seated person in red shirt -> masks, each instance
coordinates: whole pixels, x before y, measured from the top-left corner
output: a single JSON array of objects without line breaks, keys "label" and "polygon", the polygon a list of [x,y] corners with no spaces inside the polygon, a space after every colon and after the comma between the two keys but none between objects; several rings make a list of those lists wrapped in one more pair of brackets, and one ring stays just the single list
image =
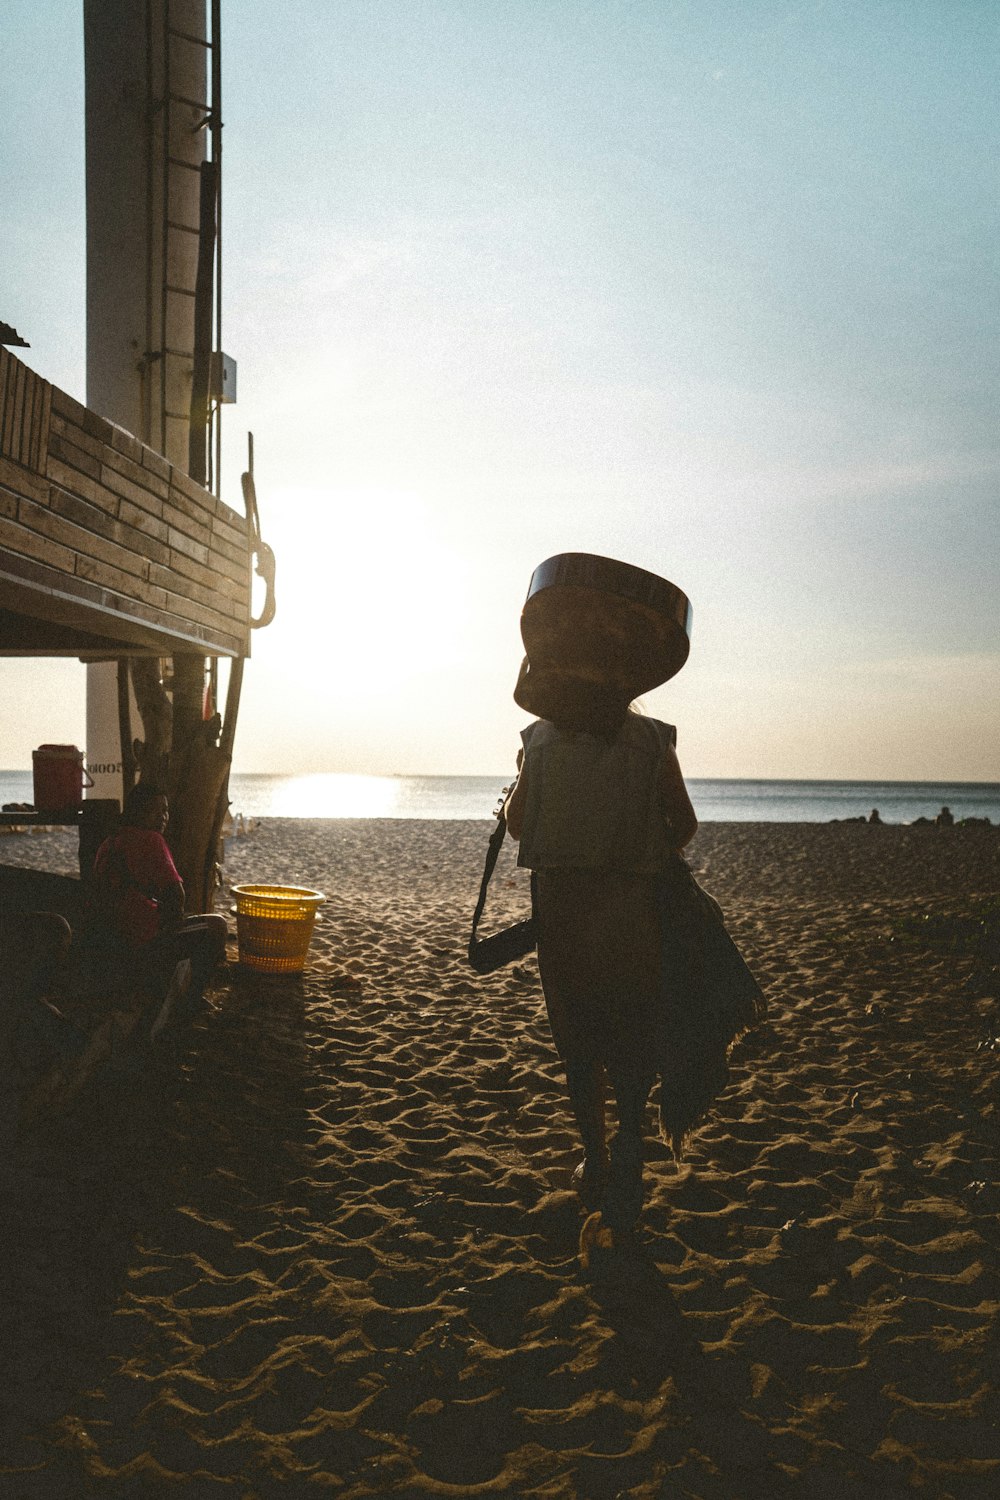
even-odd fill
[{"label": "seated person in red shirt", "polygon": [[185,958],[191,961],[191,995],[199,997],[215,965],[224,958],[227,929],[224,917],[212,914],[184,916],[184,887],[164,837],[169,815],[166,794],[149,783],[136,785],[126,797],[119,830],[100,845],[95,860],[94,875],[97,915],[109,946],[117,944],[121,975],[156,994],[164,994],[177,965]]}]

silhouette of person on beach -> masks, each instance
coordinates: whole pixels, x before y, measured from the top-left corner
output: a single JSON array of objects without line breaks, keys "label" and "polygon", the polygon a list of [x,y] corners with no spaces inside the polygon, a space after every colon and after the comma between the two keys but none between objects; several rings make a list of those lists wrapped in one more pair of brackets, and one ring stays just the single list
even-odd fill
[{"label": "silhouette of person on beach", "polygon": [[940,811],[935,820],[937,827],[950,827],[954,825],[954,817],[948,806],[943,806]]},{"label": "silhouette of person on beach", "polygon": [[[585,1152],[573,1178],[583,1206],[599,1218],[608,1244],[629,1235],[643,1203],[644,1123],[648,1098],[658,1073],[661,1078],[661,1118],[676,1147],[725,1083],[727,1046],[763,1009],[761,993],[722,928],[716,904],[695,883],[679,854],[698,828],[676,753],[674,727],[631,711],[625,690],[593,684],[582,686],[575,705],[556,721],[537,719],[523,733],[519,777],[504,809],[508,832],[520,843],[518,863],[532,869],[537,911],[539,968],[552,1035],[565,1069],[568,1096]],[[720,958],[728,997],[692,995],[690,948],[700,949],[694,964],[701,964],[705,933],[715,926],[729,950]],[[617,1105],[618,1131],[607,1150],[604,1101],[608,1079]]]}]

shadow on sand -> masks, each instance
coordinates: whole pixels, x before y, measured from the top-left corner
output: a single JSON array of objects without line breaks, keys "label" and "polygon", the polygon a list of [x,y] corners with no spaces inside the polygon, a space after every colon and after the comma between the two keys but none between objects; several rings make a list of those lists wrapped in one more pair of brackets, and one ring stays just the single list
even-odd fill
[{"label": "shadow on sand", "polygon": [[[219,1182],[229,1184],[240,1205],[280,1192],[298,1143],[305,1138],[303,1004],[300,986],[263,996],[228,980],[196,1020],[110,1061],[67,1111],[17,1136],[16,1080],[11,1057],[4,1047],[5,1116],[0,1237],[0,1490],[25,1500],[35,1495],[77,1495],[103,1468],[105,1443],[95,1444],[87,1429],[127,1432],[151,1398],[150,1377],[174,1354],[178,1327],[172,1288],[195,1279],[212,1257],[204,1226],[220,1205]],[[17,872],[18,896],[4,903],[8,940],[20,909],[60,909],[74,916],[73,893]],[[156,1273],[173,1272],[171,1292],[160,1293]],[[103,1450],[97,1470],[88,1455]]]},{"label": "shadow on sand", "polygon": [[[690,1318],[681,1311],[655,1258],[659,1247],[656,1238],[616,1251],[592,1251],[588,1278],[590,1291],[612,1336],[602,1369],[604,1385],[624,1398],[649,1402],[658,1396],[670,1406],[660,1414],[650,1448],[614,1466],[615,1493],[627,1493],[629,1485],[648,1480],[651,1460],[670,1468],[696,1449],[710,1494],[723,1493],[727,1485],[735,1486],[730,1493],[763,1493],[773,1497],[797,1493],[787,1474],[777,1465],[773,1441],[762,1422],[741,1408],[751,1395],[754,1375],[749,1361],[730,1356],[724,1362],[707,1353]],[[581,1470],[577,1476],[596,1500],[613,1500],[610,1489],[605,1497],[598,1475],[603,1465],[590,1477]]]}]

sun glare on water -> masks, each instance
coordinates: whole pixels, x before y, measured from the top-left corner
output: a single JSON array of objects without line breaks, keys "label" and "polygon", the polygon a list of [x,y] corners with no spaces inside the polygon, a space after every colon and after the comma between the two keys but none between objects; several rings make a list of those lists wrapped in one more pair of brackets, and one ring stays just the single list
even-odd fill
[{"label": "sun glare on water", "polygon": [[295,818],[357,818],[390,817],[395,814],[400,794],[400,785],[397,779],[387,777],[333,773],[317,773],[293,778],[278,784],[274,790],[272,816]]}]

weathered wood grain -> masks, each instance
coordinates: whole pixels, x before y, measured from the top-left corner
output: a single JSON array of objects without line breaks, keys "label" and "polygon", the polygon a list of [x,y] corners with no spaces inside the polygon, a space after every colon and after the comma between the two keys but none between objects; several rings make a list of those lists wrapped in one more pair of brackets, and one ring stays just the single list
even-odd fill
[{"label": "weathered wood grain", "polygon": [[70,548],[77,553],[105,562],[125,574],[134,574],[138,580],[148,579],[149,560],[130,546],[121,543],[80,525],[47,507],[43,508],[24,498],[19,506],[18,519],[21,524],[40,535]]},{"label": "weathered wood grain", "polygon": [[[12,585],[26,614],[78,626],[87,645],[103,636],[148,650],[159,638],[169,650],[171,639],[209,654],[245,653],[249,641],[250,567],[246,520],[137,439],[39,378],[5,349],[0,351],[0,573],[15,581]],[[17,649],[17,642],[0,643],[0,649]]]},{"label": "weathered wood grain", "polygon": [[0,548],[8,549],[15,554],[50,563],[52,567],[70,575],[74,574],[75,554],[71,548],[58,544],[48,537],[6,518],[0,518]]}]

